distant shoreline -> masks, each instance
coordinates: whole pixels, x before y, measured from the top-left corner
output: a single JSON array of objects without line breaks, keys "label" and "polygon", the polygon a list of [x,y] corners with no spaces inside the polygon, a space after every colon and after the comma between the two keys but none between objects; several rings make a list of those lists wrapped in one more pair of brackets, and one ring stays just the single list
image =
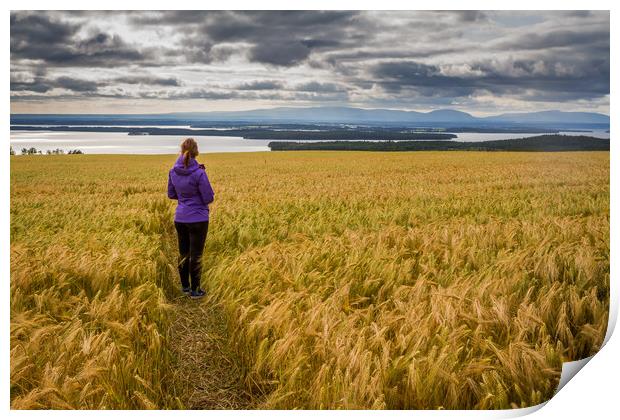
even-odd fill
[{"label": "distant shoreline", "polygon": [[355,141],[340,141],[315,143],[297,142],[269,142],[268,147],[273,151],[298,151],[319,150],[342,151],[549,151],[610,151],[610,139],[603,139],[587,136],[547,135],[515,139],[484,141],[478,142],[436,141],[401,141],[395,142],[391,141],[377,142]]},{"label": "distant shoreline", "polygon": [[285,130],[266,128],[213,129],[162,128],[158,127],[120,127],[108,126],[104,127],[94,126],[81,126],[77,127],[69,126],[11,126],[11,131],[51,131],[74,132],[104,132],[126,133],[131,136],[140,135],[203,136],[241,137],[245,139],[270,140],[447,140],[457,138],[457,135],[450,133],[378,128],[350,129],[329,129],[313,131]]}]

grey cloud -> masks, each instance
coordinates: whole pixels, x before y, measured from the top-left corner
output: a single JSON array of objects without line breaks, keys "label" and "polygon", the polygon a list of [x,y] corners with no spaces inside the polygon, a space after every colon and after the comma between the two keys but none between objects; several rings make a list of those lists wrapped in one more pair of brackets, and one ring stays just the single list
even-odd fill
[{"label": "grey cloud", "polygon": [[91,91],[87,92],[75,92],[71,94],[58,94],[49,96],[38,94],[27,94],[13,95],[10,100],[17,101],[34,101],[47,99],[60,100],[80,99],[117,98],[149,99],[164,100],[228,100],[235,99],[258,100],[289,101],[293,100],[311,102],[331,102],[338,101],[343,102],[347,100],[348,96],[346,92],[320,92],[274,91],[219,90],[196,88],[194,89],[172,90],[161,90],[141,91],[132,93],[120,92]]},{"label": "grey cloud", "polygon": [[268,80],[261,81],[257,81],[246,83],[239,85],[235,86],[235,89],[244,90],[273,90],[282,89],[283,85],[281,82]]},{"label": "grey cloud", "polygon": [[[286,67],[296,65],[308,58],[312,51],[338,48],[346,44],[347,39],[357,37],[355,42],[359,42],[360,35],[346,33],[347,28],[351,29],[356,21],[357,12],[307,11],[255,11],[253,12],[216,12],[204,14],[200,24],[195,27],[185,29],[186,37],[183,43],[190,48],[190,56],[207,63],[215,59],[213,47],[221,43],[242,43],[250,45],[247,57],[252,61],[277,66]],[[167,18],[176,21],[178,17],[174,14]]]},{"label": "grey cloud", "polygon": [[337,92],[298,92],[294,93],[293,98],[297,100],[309,102],[336,102],[345,103],[349,100],[349,96],[348,92],[344,91]]},{"label": "grey cloud", "polygon": [[28,91],[40,93],[44,93],[54,88],[41,79],[34,79],[32,82],[28,82],[13,80],[10,81],[10,91]]},{"label": "grey cloud", "polygon": [[76,92],[96,92],[101,83],[88,80],[80,79],[69,77],[61,77],[48,80],[41,77],[36,77],[31,81],[27,81],[11,80],[10,87],[10,91],[28,91],[40,93],[44,93],[56,88],[60,88]]},{"label": "grey cloud", "polygon": [[291,66],[299,63],[304,60],[309,56],[311,49],[300,42],[285,42],[275,41],[268,44],[259,44],[254,46],[250,51],[249,57],[251,61],[255,61],[278,66]]},{"label": "grey cloud", "polygon": [[282,26],[291,26],[328,25],[350,19],[359,13],[354,11],[216,11],[194,10],[183,10],[179,11],[119,12],[128,14],[132,23],[136,25],[164,25],[185,26],[195,24],[210,23],[219,29],[219,33],[226,37],[235,35],[234,31],[224,31],[223,28],[232,24],[237,30],[240,25],[245,25],[251,31],[257,31],[261,25]]},{"label": "grey cloud", "polygon": [[340,46],[341,42],[336,40],[316,39],[306,39],[299,42],[310,49],[315,48],[336,48]]},{"label": "grey cloud", "polygon": [[80,25],[66,22],[53,18],[45,14],[35,14],[18,12],[11,14],[11,59],[18,59],[41,60],[49,64],[59,66],[86,66],[126,64],[146,59],[146,55],[126,43],[117,35],[112,35],[101,32],[97,32],[84,39],[77,38],[77,34],[80,29]]},{"label": "grey cloud", "polygon": [[248,91],[226,90],[193,89],[192,89],[188,90],[173,92],[161,95],[159,99],[194,99],[217,100],[240,99],[281,99],[282,95],[278,93],[260,93]]},{"label": "grey cloud", "polygon": [[239,49],[234,47],[218,45],[213,48],[209,51],[209,55],[212,60],[217,61],[225,61],[234,54],[239,52]]},{"label": "grey cloud", "polygon": [[112,80],[112,82],[128,84],[158,85],[161,86],[181,86],[181,82],[176,78],[170,78],[156,77],[144,75],[130,76],[119,77]]},{"label": "grey cloud", "polygon": [[326,54],[324,58],[324,62],[334,66],[344,62],[357,61],[363,61],[379,59],[416,59],[432,57],[453,53],[462,51],[460,49],[452,47],[430,47],[432,48],[414,50],[408,49],[396,50],[392,49],[372,50],[367,49],[354,51],[339,51]]},{"label": "grey cloud", "polygon": [[519,60],[507,64],[490,61],[473,63],[468,71],[458,74],[448,74],[439,66],[410,61],[393,61],[380,63],[371,68],[371,74],[375,83],[382,87],[386,92],[399,93],[404,89],[411,89],[423,96],[463,97],[479,92],[487,92],[497,95],[507,94],[521,96],[527,96],[530,89],[538,92],[535,97],[560,97],[566,92],[571,92],[575,98],[590,99],[603,96],[609,93],[609,64],[606,59],[585,62],[568,61],[559,66],[557,61],[533,60]]},{"label": "grey cloud", "polygon": [[592,16],[592,12],[591,12],[587,10],[571,10],[573,11],[568,11],[564,12],[565,16],[571,17],[582,18],[586,18]]},{"label": "grey cloud", "polygon": [[76,92],[92,92],[97,90],[100,84],[96,82],[87,80],[71,78],[72,77],[60,77],[53,82],[58,87],[62,88]]},{"label": "grey cloud", "polygon": [[294,89],[298,91],[305,92],[341,92],[346,91],[346,88],[340,85],[333,83],[324,83],[313,81],[296,85]]},{"label": "grey cloud", "polygon": [[[560,11],[533,13],[460,11],[421,12],[289,11],[115,11],[41,12],[11,12],[11,82],[12,100],[65,100],[84,98],[186,99],[303,102],[329,102],[353,100],[357,104],[381,103],[396,107],[434,104],[469,103],[478,95],[527,101],[594,102],[609,94],[609,12]],[[130,22],[116,34],[105,28],[117,27],[119,22]],[[140,30],[140,37],[125,33]],[[166,67],[158,75],[156,67]],[[231,67],[223,66],[228,59]]]},{"label": "grey cloud", "polygon": [[43,101],[47,101],[51,100],[55,101],[71,101],[89,99],[100,99],[104,98],[109,99],[127,99],[128,95],[113,93],[109,94],[98,92],[85,92],[81,94],[68,94],[46,95],[34,95],[30,94],[20,95],[11,95],[11,102]]},{"label": "grey cloud", "polygon": [[[35,95],[30,94],[26,95],[10,95],[10,102],[38,102],[49,101],[51,98],[47,95]],[[81,99],[81,96],[73,95],[54,95],[52,99],[56,101],[61,100],[74,100]]]},{"label": "grey cloud", "polygon": [[35,44],[52,45],[58,45],[69,41],[74,34],[79,30],[79,25],[69,23],[58,20],[50,19],[46,14],[15,13],[11,13],[10,18],[11,44],[11,50],[20,51]]},{"label": "grey cloud", "polygon": [[196,11],[188,10],[178,10],[176,11],[152,11],[144,13],[142,12],[129,12],[131,22],[135,25],[186,25],[205,22],[208,14],[219,12]]},{"label": "grey cloud", "polygon": [[188,47],[181,54],[186,58],[187,62],[208,64],[219,58],[213,54],[212,49],[213,45],[207,42],[206,42],[201,45],[196,44],[188,43]]},{"label": "grey cloud", "polygon": [[486,13],[482,11],[470,10],[463,10],[459,11],[453,11],[457,17],[459,21],[466,22],[477,22],[484,21],[488,20]]},{"label": "grey cloud", "polygon": [[[243,41],[250,42],[254,40],[275,39],[283,40],[293,38],[298,41],[304,40],[308,44],[314,37],[325,42],[326,37],[319,36],[351,24],[358,12],[306,11],[253,11],[251,12],[222,12],[206,23],[202,28],[203,33],[208,35],[211,39],[217,42]],[[337,39],[329,37],[328,40],[333,42]]]},{"label": "grey cloud", "polygon": [[192,89],[183,91],[175,92],[159,96],[156,98],[163,99],[210,99],[215,100],[232,99],[238,97],[238,94],[234,91],[216,91],[205,89]]},{"label": "grey cloud", "polygon": [[512,49],[535,50],[541,50],[558,47],[570,47],[574,48],[580,45],[584,45],[596,43],[601,43],[609,48],[609,30],[583,31],[558,30],[552,32],[540,34],[541,33],[529,33],[512,40],[501,42],[497,45],[497,49]]},{"label": "grey cloud", "polygon": [[182,91],[167,93],[156,93],[154,97],[161,99],[194,99],[217,100],[242,99],[285,101],[295,100],[302,101],[347,101],[348,95],[344,92],[329,92],[321,93],[299,92],[273,91],[253,91],[231,90],[226,91],[203,89],[192,89]]}]

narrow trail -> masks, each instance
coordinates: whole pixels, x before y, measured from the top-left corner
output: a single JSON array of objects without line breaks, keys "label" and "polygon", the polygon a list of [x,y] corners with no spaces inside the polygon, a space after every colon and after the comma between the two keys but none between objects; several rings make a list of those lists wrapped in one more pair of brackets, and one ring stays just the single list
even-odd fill
[{"label": "narrow trail", "polygon": [[229,351],[226,325],[220,309],[202,300],[196,301],[184,296],[180,296],[172,301],[174,305],[174,319],[172,325],[170,345],[176,358],[175,381],[183,392],[179,397],[187,409],[251,409],[255,401],[243,388],[239,371]]},{"label": "narrow trail", "polygon": [[230,341],[224,314],[221,308],[207,296],[199,300],[193,300],[181,293],[176,263],[177,255],[177,242],[175,229],[170,222],[172,218],[170,202],[161,200],[152,205],[154,219],[161,228],[161,285],[165,290],[172,308],[172,320],[169,335],[169,347],[175,359],[171,380],[177,395],[186,409],[251,409],[256,407],[260,400],[248,393],[243,386],[241,374],[229,345]]}]

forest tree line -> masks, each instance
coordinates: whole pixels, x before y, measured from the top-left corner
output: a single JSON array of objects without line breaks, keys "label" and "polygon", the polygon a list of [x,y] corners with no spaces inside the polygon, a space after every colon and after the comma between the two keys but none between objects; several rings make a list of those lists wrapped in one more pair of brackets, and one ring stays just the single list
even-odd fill
[{"label": "forest tree line", "polygon": [[[53,150],[47,149],[44,153],[42,149],[36,149],[35,147],[25,148],[25,147],[21,149],[21,155],[44,155],[42,154],[51,155],[76,154],[84,154],[81,150],[77,149],[73,150],[69,150],[65,153],[64,149],[57,148]],[[11,145],[10,148],[10,155],[16,155],[16,152]]]},{"label": "forest tree line", "polygon": [[533,137],[517,139],[476,142],[439,141],[332,141],[310,143],[306,142],[270,142],[268,145],[272,151],[299,150],[329,150],[384,151],[512,151],[610,151],[610,140],[584,136],[546,135]]}]

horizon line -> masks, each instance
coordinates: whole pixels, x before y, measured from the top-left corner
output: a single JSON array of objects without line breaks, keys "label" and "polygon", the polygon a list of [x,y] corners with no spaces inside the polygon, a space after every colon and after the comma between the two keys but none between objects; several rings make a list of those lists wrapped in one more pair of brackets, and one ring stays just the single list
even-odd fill
[{"label": "horizon line", "polygon": [[528,114],[548,112],[573,113],[583,113],[603,115],[609,117],[608,113],[589,111],[566,111],[555,109],[546,109],[535,111],[506,111],[495,114],[490,114],[481,117],[471,112],[458,109],[448,108],[440,108],[427,111],[418,111],[410,109],[386,108],[366,108],[350,106],[279,106],[268,108],[255,108],[243,110],[223,111],[184,111],[176,112],[126,113],[28,113],[16,113],[10,112],[10,115],[164,115],[187,114],[219,114],[274,110],[285,108],[310,109],[315,109],[338,108],[371,111],[379,110],[384,111],[407,112],[412,112],[424,114],[428,114],[439,111],[452,111],[464,113],[476,118],[483,118],[507,114]]}]

